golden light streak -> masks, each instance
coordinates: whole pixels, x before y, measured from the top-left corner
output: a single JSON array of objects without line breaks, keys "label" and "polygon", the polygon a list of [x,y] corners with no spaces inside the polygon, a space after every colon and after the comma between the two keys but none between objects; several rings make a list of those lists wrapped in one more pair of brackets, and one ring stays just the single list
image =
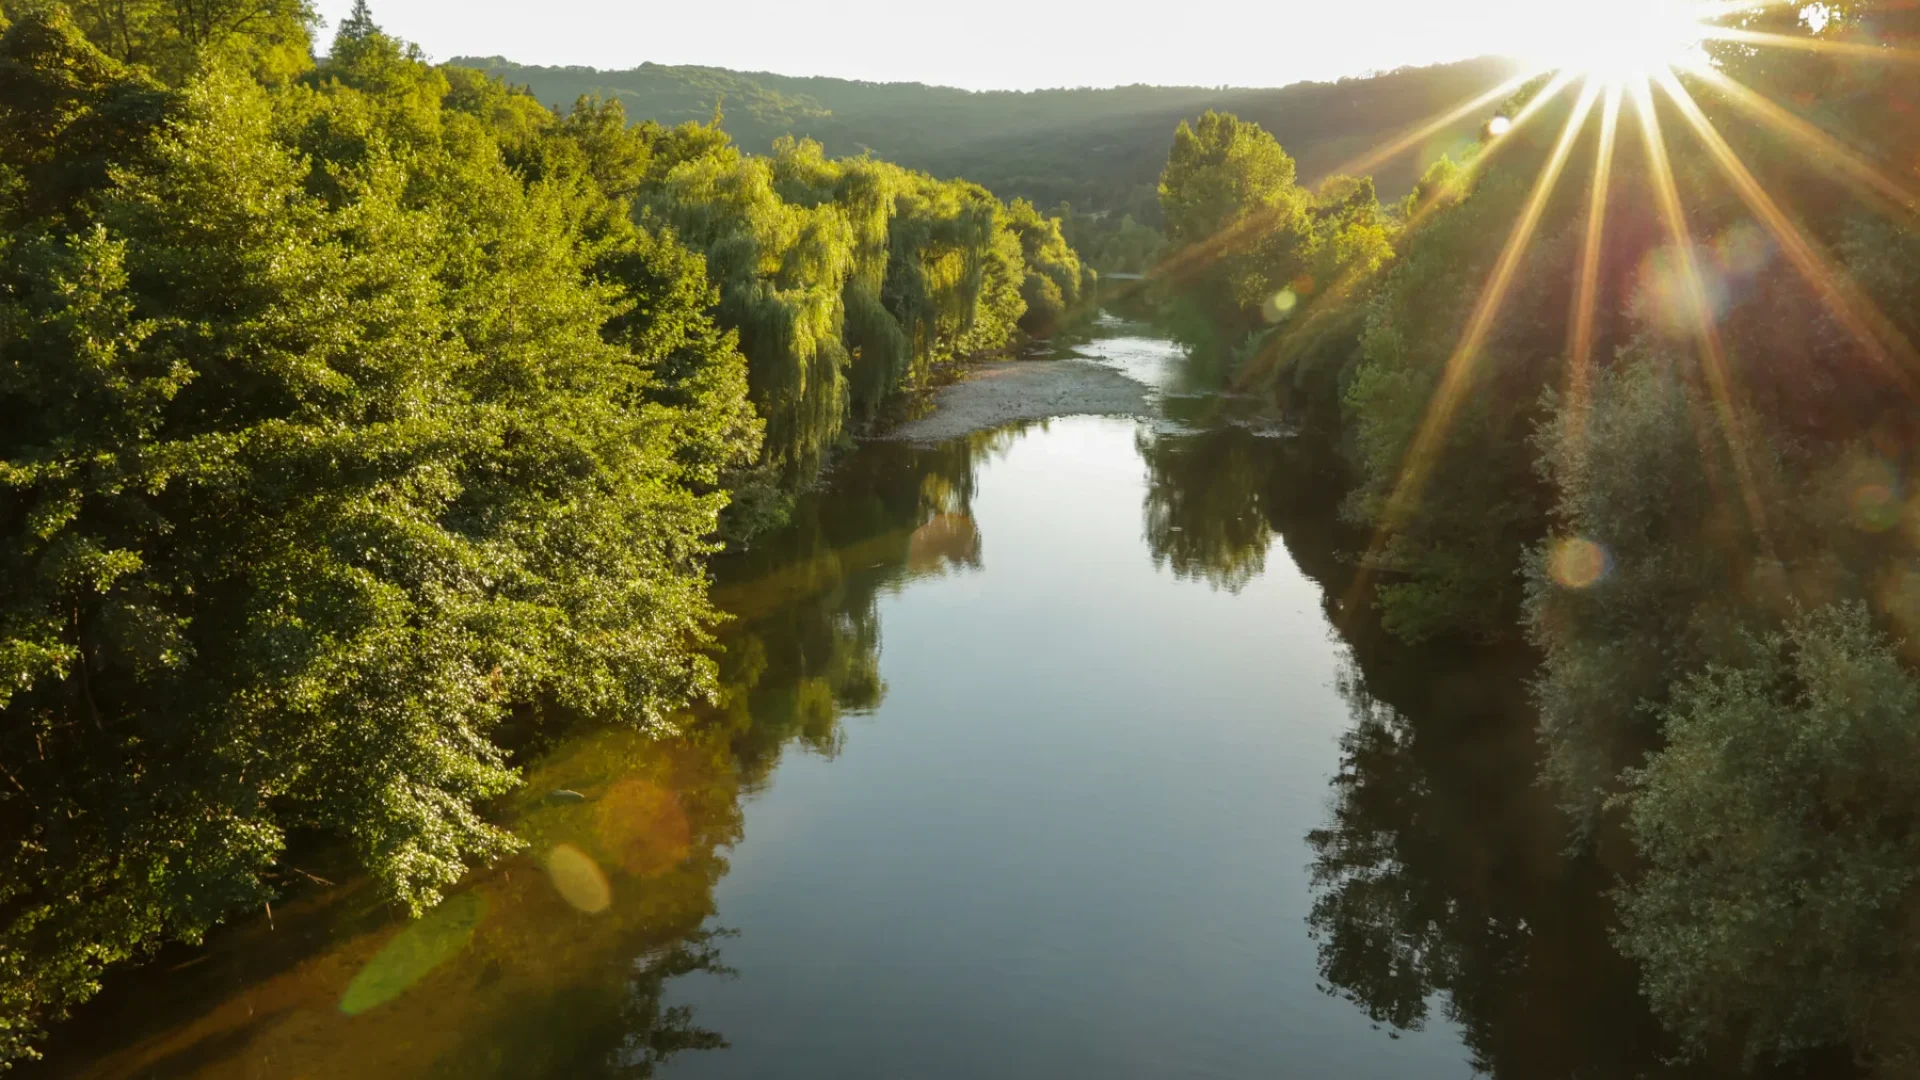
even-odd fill
[{"label": "golden light streak", "polygon": [[1693,238],[1687,224],[1647,80],[1642,79],[1632,87],[1661,216],[1681,271],[1681,281],[1686,293],[1684,302],[1697,318],[1696,338],[1714,402],[1752,528],[1763,538],[1766,534],[1766,517],[1750,464],[1746,459],[1722,345],[1699,270]]},{"label": "golden light streak", "polygon": [[1787,35],[1725,27],[1703,26],[1702,33],[1705,39],[1839,56],[1857,57],[1908,63],[1920,62],[1920,51],[1885,46],[1836,41],[1820,38]]},{"label": "golden light streak", "polygon": [[1570,441],[1583,459],[1585,452],[1585,423],[1590,391],[1591,367],[1602,249],[1622,93],[1622,86],[1617,81],[1608,83],[1589,205],[1587,227],[1582,250],[1580,276],[1570,344],[1567,418]]},{"label": "golden light streak", "polygon": [[1592,109],[1599,87],[1591,82],[1586,86],[1504,247],[1469,321],[1463,337],[1447,360],[1436,392],[1405,456],[1397,484],[1384,509],[1380,527],[1382,535],[1398,526],[1412,509],[1431,467],[1440,441],[1451,424],[1479,354],[1510,289],[1512,281],[1574,145]]},{"label": "golden light streak", "polygon": [[[1876,362],[1887,368],[1910,396],[1917,396],[1911,366],[1918,360],[1911,345],[1871,303],[1846,286],[1845,272],[1825,258],[1784,212],[1741,161],[1688,92],[1670,73],[1658,80],[1744,202],[1774,236],[1807,283],[1812,286],[1840,322],[1870,354]],[[1901,354],[1898,359],[1892,353],[1896,348]]]},{"label": "golden light streak", "polygon": [[[1332,171],[1329,175],[1354,175],[1361,169],[1369,171],[1381,162],[1407,150],[1426,137],[1510,94],[1541,73],[1533,72],[1514,77],[1430,122],[1417,131]],[[1147,277],[1156,280],[1192,272],[1218,259],[1249,235],[1273,225],[1279,219],[1272,212],[1250,215],[1206,240],[1189,246],[1153,268]],[[1510,138],[1536,113],[1570,84],[1576,76],[1572,71],[1557,74],[1514,118],[1510,132],[1494,142],[1489,150]]]},{"label": "golden light streak", "polygon": [[[1370,174],[1379,165],[1417,146],[1462,120],[1512,94],[1543,72],[1535,70],[1517,75],[1393,141],[1346,162],[1328,172],[1329,176]],[[1536,100],[1558,90],[1554,88],[1536,96]],[[1520,122],[1516,116],[1515,127]]]},{"label": "golden light streak", "polygon": [[[1512,140],[1512,136],[1577,77],[1572,73],[1563,73],[1548,84],[1515,115],[1508,133],[1488,143],[1480,153],[1462,163],[1450,186],[1431,192],[1400,227],[1400,235],[1407,236],[1453,196],[1463,195],[1475,176],[1487,167]],[[1338,309],[1338,302],[1369,275],[1350,267],[1310,305],[1306,315],[1288,335],[1277,335],[1273,343],[1232,377],[1235,391],[1245,390],[1268,375],[1280,361],[1280,354],[1288,342],[1301,337],[1330,312]]]},{"label": "golden light streak", "polygon": [[1920,195],[1891,179],[1838,140],[1793,113],[1715,69],[1706,68],[1690,73],[1721,93],[1726,100],[1771,125],[1810,151],[1809,163],[1819,169],[1851,179],[1883,197],[1896,212],[1913,213],[1920,208]]},{"label": "golden light streak", "polygon": [[1438,442],[1450,425],[1478,352],[1493,324],[1558,179],[1592,109],[1600,83],[1589,79],[1545,167],[1537,180],[1473,312],[1464,335],[1446,362],[1440,384],[1403,459],[1399,477],[1381,512],[1367,552],[1341,606],[1342,615],[1362,610],[1359,601],[1372,590],[1372,574],[1392,537],[1410,515],[1432,466]]}]

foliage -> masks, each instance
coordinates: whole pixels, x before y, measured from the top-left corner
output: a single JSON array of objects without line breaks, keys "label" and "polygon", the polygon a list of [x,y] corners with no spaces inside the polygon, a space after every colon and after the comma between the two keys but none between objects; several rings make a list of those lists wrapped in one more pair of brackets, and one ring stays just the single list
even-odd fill
[{"label": "foliage", "polygon": [[[521,112],[497,142],[484,117],[446,105],[453,83],[372,26],[350,23],[313,79],[266,87],[225,38],[179,66],[128,67],[98,51],[63,10],[21,13],[0,39],[0,76],[21,92],[1,104],[8,230],[0,286],[0,712],[0,860],[0,1059],[25,1055],[40,1026],[92,992],[102,968],[170,938],[194,939],[231,911],[271,897],[274,863],[295,828],[342,835],[388,894],[417,910],[431,906],[468,866],[515,844],[480,808],[516,780],[491,734],[510,709],[554,708],[651,724],[712,686],[704,560],[724,497],[721,474],[753,458],[759,440],[733,339],[712,325],[702,263],[665,236],[633,227],[621,198],[600,186],[582,130]],[[560,162],[535,179],[508,167],[507,151]],[[197,30],[175,18],[162,43]]]},{"label": "foliage", "polygon": [[1166,243],[1165,238],[1157,229],[1140,223],[1130,214],[1115,215],[1107,211],[1077,212],[1070,203],[1062,202],[1054,211],[1054,216],[1060,219],[1063,236],[1070,247],[1079,254],[1086,266],[1102,273],[1142,275],[1150,269]]},{"label": "foliage", "polygon": [[1079,258],[1063,236],[1061,220],[1042,216],[1028,201],[1016,199],[1008,209],[1007,225],[1019,239],[1026,271],[1021,286],[1021,295],[1026,309],[1020,320],[1021,328],[1035,337],[1050,336],[1062,327],[1070,314],[1081,305],[1083,288],[1090,292],[1092,283],[1083,271]]},{"label": "foliage", "polygon": [[[695,147],[668,155],[672,162],[641,183],[643,218],[664,223],[685,242],[706,253],[709,275],[720,290],[719,320],[738,330],[748,361],[752,400],[768,424],[764,467],[787,484],[806,483],[847,436],[879,417],[895,395],[925,386],[937,365],[1006,352],[1025,335],[1050,336],[1080,307],[1082,269],[1055,222],[1022,202],[1008,208],[976,184],[940,181],[868,158],[830,161],[817,143],[780,139],[771,157],[742,156],[714,126],[687,125],[668,133],[642,124],[633,138]],[[584,102],[575,111],[612,108]]]},{"label": "foliage", "polygon": [[[1317,183],[1345,162],[1512,75],[1512,62],[1491,58],[1269,89],[1147,86],[979,92],[909,83],[879,83],[654,64],[621,71],[523,65],[498,57],[453,60],[527,86],[543,102],[564,108],[584,94],[619,100],[631,115],[668,125],[709,119],[724,103],[726,129],[744,148],[764,153],[781,135],[816,140],[832,155],[873,155],[940,178],[965,176],[1008,200],[1022,197],[1043,208],[1067,202],[1083,214],[1134,218],[1141,228],[1161,226],[1155,190],[1175,125],[1210,110],[1235,114],[1273,133],[1298,159],[1301,175]],[[1471,141],[1481,116],[1447,126],[1421,152],[1383,164],[1374,179],[1395,198],[1410,188],[1433,159]],[[1102,272],[1138,272],[1142,267],[1110,264],[1092,256],[1093,247],[1074,234],[1073,246]]]},{"label": "foliage", "polygon": [[1364,324],[1364,298],[1394,254],[1395,223],[1379,203],[1372,180],[1334,176],[1311,192],[1294,184],[1294,162],[1268,133],[1234,117],[1208,113],[1195,126],[1179,128],[1160,187],[1163,215],[1169,223],[1168,246],[1158,254],[1156,290],[1165,296],[1170,331],[1196,351],[1230,358],[1242,385],[1261,386],[1315,420],[1332,422],[1354,366],[1355,342]]},{"label": "foliage", "polygon": [[1229,326],[1256,313],[1268,298],[1299,274],[1299,254],[1310,195],[1295,184],[1295,163],[1266,131],[1231,115],[1209,111],[1191,126],[1183,121],[1177,129],[1158,191],[1169,245],[1164,261],[1173,286],[1213,318]]},{"label": "foliage", "polygon": [[1697,1046],[1728,1040],[1752,1058],[1778,1058],[1836,1041],[1881,1048],[1882,1054],[1914,1051],[1910,1012],[1918,957],[1910,926],[1920,873],[1920,792],[1912,763],[1920,759],[1920,681],[1873,626],[1863,605],[1821,608],[1794,618],[1780,634],[1749,640],[1743,661],[1710,667],[1680,683],[1664,716],[1668,746],[1631,778],[1630,821],[1648,870],[1622,893],[1621,946],[1645,966],[1645,991],[1657,1011]]},{"label": "foliage", "polygon": [[[1403,639],[1460,642],[1510,637],[1517,622],[1542,657],[1534,687],[1547,776],[1581,840],[1605,842],[1605,808],[1628,764],[1650,759],[1630,806],[1651,876],[1627,892],[1629,950],[1648,967],[1648,991],[1676,1031],[1769,1058],[1839,1042],[1896,1074],[1916,1061],[1910,1027],[1913,882],[1897,770],[1915,713],[1908,665],[1920,654],[1875,635],[1920,632],[1920,569],[1913,557],[1917,446],[1911,342],[1920,341],[1920,252],[1910,198],[1866,194],[1827,158],[1733,107],[1703,79],[1683,79],[1707,117],[1791,222],[1792,237],[1750,205],[1674,109],[1658,107],[1691,251],[1671,236],[1635,116],[1624,118],[1600,245],[1590,351],[1572,350],[1598,120],[1592,117],[1549,195],[1536,186],[1573,94],[1543,105],[1525,129],[1439,160],[1405,202],[1385,209],[1364,179],[1332,178],[1310,194],[1295,189],[1279,148],[1255,127],[1213,115],[1177,130],[1161,190],[1170,245],[1157,264],[1183,338],[1242,359],[1240,382],[1262,386],[1348,456],[1359,473],[1346,516],[1371,534],[1351,596],[1378,606],[1385,628]],[[1915,87],[1902,66],[1847,54],[1713,43],[1718,68],[1853,148],[1885,176],[1911,176]],[[1920,35],[1912,4],[1870,0],[1854,5],[1772,5],[1735,16],[1750,30],[1910,48]],[[1405,976],[1427,957],[1378,957],[1363,939],[1334,939],[1346,983]],[[1414,1016],[1423,986],[1383,987],[1384,1018]],[[1490,292],[1518,222],[1535,216],[1499,293]],[[1375,903],[1365,872],[1339,902]],[[1538,80],[1501,107],[1511,117],[1542,89]],[[1703,276],[1700,304],[1684,283],[1689,263]],[[1381,943],[1420,939],[1383,926]]]}]

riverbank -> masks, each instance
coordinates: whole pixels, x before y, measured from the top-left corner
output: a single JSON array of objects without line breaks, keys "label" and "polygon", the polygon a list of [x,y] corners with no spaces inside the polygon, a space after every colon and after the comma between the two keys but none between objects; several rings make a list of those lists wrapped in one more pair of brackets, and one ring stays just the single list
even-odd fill
[{"label": "riverbank", "polygon": [[974,366],[960,380],[936,392],[931,414],[900,424],[876,437],[881,440],[933,444],[1014,422],[1078,415],[1148,416],[1152,411],[1147,386],[1099,363],[1081,358],[989,363]]}]

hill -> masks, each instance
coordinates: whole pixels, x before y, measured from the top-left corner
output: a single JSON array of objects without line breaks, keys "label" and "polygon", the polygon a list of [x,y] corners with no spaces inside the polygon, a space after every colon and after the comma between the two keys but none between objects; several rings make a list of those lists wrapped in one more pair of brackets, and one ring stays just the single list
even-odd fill
[{"label": "hill", "polygon": [[[1313,182],[1366,148],[1498,83],[1515,70],[1509,60],[1488,58],[1273,89],[1130,86],[1116,88],[978,92],[913,83],[877,83],[650,63],[625,71],[519,65],[500,57],[453,59],[527,87],[544,102],[566,109],[583,93],[621,100],[630,117],[669,124],[709,118],[721,107],[727,132],[749,150],[765,151],[780,134],[814,138],[837,156],[864,152],[942,177],[966,176],[1005,198],[1025,197],[1046,208],[1068,200],[1077,208],[1158,220],[1154,189],[1177,122],[1213,108],[1262,124],[1298,160],[1301,177]],[[1374,174],[1383,195],[1408,190],[1426,163],[1477,129],[1477,118]]]}]

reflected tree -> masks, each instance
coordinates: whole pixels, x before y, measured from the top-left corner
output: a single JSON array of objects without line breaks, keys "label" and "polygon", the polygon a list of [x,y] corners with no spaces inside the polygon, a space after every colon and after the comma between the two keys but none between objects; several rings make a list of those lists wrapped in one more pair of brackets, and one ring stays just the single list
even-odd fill
[{"label": "reflected tree", "polygon": [[886,692],[880,669],[879,598],[911,580],[978,568],[983,544],[970,512],[979,462],[1008,448],[1023,428],[1014,427],[932,447],[875,443],[841,465],[831,486],[798,500],[787,529],[719,562],[716,600],[738,620],[722,634],[721,693],[709,721],[733,733],[735,751],[751,779],[765,777],[777,762],[780,749],[792,740],[816,753],[833,755],[841,744],[840,718],[877,710]]},{"label": "reflected tree", "polygon": [[1169,567],[1179,579],[1202,581],[1235,594],[1264,571],[1273,536],[1266,505],[1275,458],[1271,442],[1239,427],[1230,426],[1193,434],[1167,434],[1143,430],[1137,439],[1138,451],[1148,467],[1148,484],[1144,507],[1144,530],[1156,568]]},{"label": "reflected tree", "polygon": [[1636,995],[1636,971],[1610,947],[1609,869],[1593,856],[1567,857],[1551,794],[1534,783],[1538,762],[1518,667],[1464,650],[1413,649],[1380,636],[1356,635],[1355,652],[1339,688],[1352,710],[1353,728],[1343,737],[1327,825],[1309,834],[1315,899],[1307,922],[1318,947],[1323,990],[1353,1002],[1377,1024],[1395,1031],[1418,1031],[1437,1022],[1458,1026],[1475,1069],[1494,1077],[1708,1076],[1709,1069],[1669,1063],[1676,1049]]},{"label": "reflected tree", "polygon": [[646,1080],[671,1058],[686,1051],[724,1049],[728,1044],[721,1034],[696,1025],[691,1007],[665,1005],[665,988],[671,978],[699,972],[727,975],[734,973],[720,962],[717,940],[722,933],[703,930],[635,962],[633,980],[620,1026],[621,1046],[607,1058],[610,1075],[625,1080]]}]

